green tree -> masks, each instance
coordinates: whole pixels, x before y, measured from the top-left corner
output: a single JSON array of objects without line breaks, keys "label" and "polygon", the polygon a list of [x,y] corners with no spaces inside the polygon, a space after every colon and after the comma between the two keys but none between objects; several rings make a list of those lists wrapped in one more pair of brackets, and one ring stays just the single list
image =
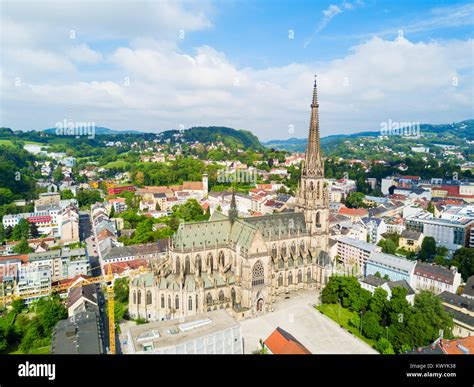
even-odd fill
[{"label": "green tree", "polygon": [[369,310],[375,313],[379,316],[382,316],[383,313],[386,309],[388,302],[387,298],[388,294],[384,289],[380,288],[376,288],[371,298],[368,306]]},{"label": "green tree", "polygon": [[22,238],[13,248],[12,250],[17,254],[27,254],[33,251],[33,250],[29,245],[26,239],[24,238]]},{"label": "green tree", "polygon": [[374,340],[378,339],[383,332],[383,329],[379,322],[380,318],[377,314],[371,311],[367,311],[362,318],[362,331],[364,334],[364,336],[370,339],[374,339]]},{"label": "green tree", "polygon": [[30,236],[33,238],[38,238],[40,234],[39,233],[38,227],[37,227],[36,223],[32,222],[31,224],[30,222],[30,228],[29,233],[30,231]]},{"label": "green tree", "polygon": [[382,247],[382,252],[384,253],[391,254],[395,254],[397,250],[398,246],[392,239],[381,239],[377,245],[381,247]]},{"label": "green tree", "polygon": [[30,230],[29,222],[25,219],[20,219],[20,220],[17,225],[14,226],[11,239],[16,240],[21,240],[22,238],[27,239],[29,238]]},{"label": "green tree", "polygon": [[345,205],[349,208],[358,208],[365,207],[364,201],[365,197],[365,196],[362,192],[352,192],[346,197],[345,201]]},{"label": "green tree", "polygon": [[431,261],[434,259],[436,252],[436,242],[434,238],[428,236],[423,239],[423,240],[420,252],[419,253],[419,259],[423,261]]},{"label": "green tree", "polygon": [[452,264],[458,267],[458,269],[462,276],[465,281],[472,275],[474,274],[474,248],[462,247],[456,251],[453,255]]},{"label": "green tree", "polygon": [[382,354],[395,354],[394,350],[391,343],[388,339],[381,337],[377,342],[375,346],[375,349]]},{"label": "green tree", "polygon": [[64,189],[66,190],[61,191],[60,196],[62,200],[66,200],[73,199],[74,197],[74,195],[72,191],[68,189]]}]

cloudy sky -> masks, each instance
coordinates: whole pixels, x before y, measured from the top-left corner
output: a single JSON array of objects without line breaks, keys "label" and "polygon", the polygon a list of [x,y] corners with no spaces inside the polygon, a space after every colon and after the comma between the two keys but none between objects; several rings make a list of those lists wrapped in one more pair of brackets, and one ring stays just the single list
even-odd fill
[{"label": "cloudy sky", "polygon": [[264,140],[307,136],[314,73],[318,75],[322,135],[380,129],[381,123],[389,121],[432,123],[444,123],[473,118],[474,90],[473,46],[474,4],[467,2],[345,0],[337,1],[242,0],[152,1],[6,1],[0,0],[0,125],[23,130],[50,128],[65,120],[88,122],[118,130],[131,129],[154,132],[200,125],[218,125],[250,130]]}]

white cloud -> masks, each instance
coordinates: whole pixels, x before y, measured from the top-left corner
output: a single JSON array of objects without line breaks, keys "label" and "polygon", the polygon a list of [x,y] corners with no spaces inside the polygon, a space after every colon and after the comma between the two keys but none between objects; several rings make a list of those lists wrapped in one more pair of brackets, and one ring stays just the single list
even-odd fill
[{"label": "white cloud", "polygon": [[[372,38],[352,48],[346,56],[324,63],[292,63],[282,66],[259,69],[237,66],[222,52],[204,44],[191,51],[182,51],[176,36],[176,28],[186,24],[188,29],[204,29],[212,25],[206,13],[193,12],[193,3],[159,3],[161,15],[157,17],[157,5],[151,5],[146,10],[154,16],[127,6],[106,17],[100,27],[97,21],[99,9],[94,8],[90,13],[74,8],[67,13],[66,22],[61,22],[62,9],[50,14],[43,24],[33,21],[34,7],[21,15],[18,9],[10,9],[7,15],[16,21],[2,24],[2,28],[14,33],[11,41],[2,37],[2,51],[0,125],[21,129],[42,129],[66,118],[81,121],[94,121],[98,125],[114,128],[159,131],[183,126],[204,125],[222,125],[251,130],[263,139],[307,136],[314,72],[318,74],[322,135],[359,130],[378,130],[381,122],[391,119],[399,121],[448,122],[469,118],[472,114],[473,65],[471,56],[473,40],[432,41],[415,43],[403,38],[393,41],[380,38]],[[120,42],[108,50],[100,49],[101,39],[116,38],[128,36],[127,43]],[[81,38],[101,28],[98,39],[90,41]],[[160,25],[164,16],[174,19],[175,24]],[[69,40],[68,31],[75,27],[78,39]],[[339,11],[329,7],[325,16],[334,17]],[[143,18],[143,25],[137,26],[139,12]],[[123,24],[127,13],[131,14],[129,23]],[[345,2],[338,9],[352,9]],[[14,85],[17,77],[21,77],[21,85]],[[294,133],[287,132],[290,125],[294,126]],[[453,77],[459,80],[454,86]]]}]

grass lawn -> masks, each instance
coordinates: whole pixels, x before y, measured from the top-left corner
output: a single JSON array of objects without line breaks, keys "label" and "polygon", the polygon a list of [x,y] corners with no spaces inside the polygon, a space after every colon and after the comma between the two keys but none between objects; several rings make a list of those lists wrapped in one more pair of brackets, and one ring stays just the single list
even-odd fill
[{"label": "grass lawn", "polygon": [[354,335],[368,344],[372,347],[374,347],[376,341],[366,338],[359,333],[359,329],[355,327],[349,325],[349,321],[355,314],[355,313],[346,308],[342,307],[338,304],[322,304],[316,308],[337,323],[342,326],[349,331]]},{"label": "grass lawn", "polygon": [[[48,346],[44,346],[46,347],[34,348],[36,349],[31,349],[28,354],[49,354],[50,352],[50,347]],[[17,348],[14,350],[7,353],[13,355],[18,354],[25,354],[18,348]]]},{"label": "grass lawn", "polygon": [[130,163],[124,160],[115,160],[117,161],[110,162],[103,166],[103,168],[109,169],[114,168],[123,168],[129,165]]},{"label": "grass lawn", "polygon": [[11,146],[13,146],[13,144],[11,140],[5,139],[0,139],[0,145]]}]

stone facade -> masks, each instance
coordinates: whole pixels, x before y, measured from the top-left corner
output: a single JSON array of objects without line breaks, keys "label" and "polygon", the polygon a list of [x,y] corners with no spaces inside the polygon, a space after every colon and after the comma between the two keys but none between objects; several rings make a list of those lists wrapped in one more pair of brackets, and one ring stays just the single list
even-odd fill
[{"label": "stone facade", "polygon": [[301,181],[296,197],[295,211],[241,219],[237,217],[238,212],[234,201],[228,217],[216,211],[208,221],[182,224],[170,242],[167,260],[154,272],[143,275],[132,280],[130,284],[129,312],[132,317],[156,320],[182,317],[218,309],[226,309],[237,318],[244,318],[272,310],[275,297],[280,294],[298,290],[316,288],[325,284],[332,262],[327,252],[328,244],[328,217],[329,211],[328,188],[324,181],[324,167],[320,149],[318,107],[315,81],[313,96],[309,139]]}]

